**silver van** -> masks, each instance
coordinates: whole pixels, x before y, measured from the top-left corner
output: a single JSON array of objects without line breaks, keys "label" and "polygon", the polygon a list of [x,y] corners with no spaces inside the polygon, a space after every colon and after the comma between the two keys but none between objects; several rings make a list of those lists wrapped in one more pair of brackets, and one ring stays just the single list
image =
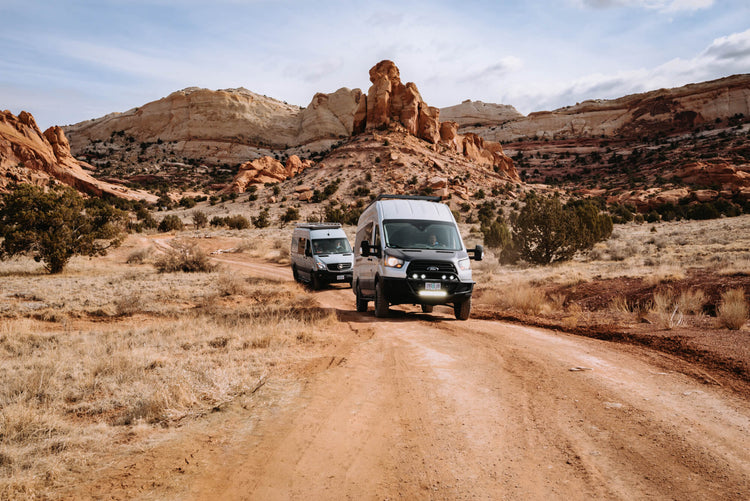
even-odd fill
[{"label": "silver van", "polygon": [[386,317],[391,304],[419,304],[424,312],[432,312],[434,305],[452,304],[456,319],[467,320],[470,314],[473,285],[470,259],[482,260],[483,249],[480,245],[467,250],[462,240],[455,220],[448,206],[440,202],[440,197],[396,195],[380,195],[363,212],[359,219],[355,242],[353,285],[357,312],[367,311],[369,301],[374,301],[376,317]]},{"label": "silver van", "polygon": [[298,223],[293,231],[290,251],[293,276],[296,281],[308,283],[312,288],[317,290],[326,284],[335,283],[352,283],[353,252],[344,231],[339,223]]}]

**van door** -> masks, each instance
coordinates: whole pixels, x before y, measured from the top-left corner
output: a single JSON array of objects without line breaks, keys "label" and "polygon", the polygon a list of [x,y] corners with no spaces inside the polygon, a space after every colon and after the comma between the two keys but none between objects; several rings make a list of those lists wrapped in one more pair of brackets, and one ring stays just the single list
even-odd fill
[{"label": "van door", "polygon": [[306,255],[307,253],[306,251],[309,247],[309,239],[304,237],[300,237],[297,250],[299,263],[298,266],[298,272],[302,279],[306,281],[310,281],[311,277],[310,258]]},{"label": "van door", "polygon": [[371,254],[367,257],[361,256],[361,242],[365,240],[372,244],[373,242],[373,222],[369,222],[362,230],[361,234],[358,234],[356,238],[357,246],[354,250],[355,254],[355,263],[358,269],[358,277],[360,290],[363,295],[370,296],[374,295],[374,281],[377,265],[377,258]]}]

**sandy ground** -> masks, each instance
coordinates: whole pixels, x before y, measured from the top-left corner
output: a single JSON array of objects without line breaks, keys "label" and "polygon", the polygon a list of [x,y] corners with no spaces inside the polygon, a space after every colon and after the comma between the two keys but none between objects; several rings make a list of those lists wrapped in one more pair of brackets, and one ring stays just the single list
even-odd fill
[{"label": "sandy ground", "polygon": [[[196,422],[186,424],[175,439],[146,446],[139,455],[113,459],[63,496],[67,499],[246,499],[251,500],[336,499],[748,499],[750,492],[750,403],[736,393],[681,369],[669,356],[634,347],[494,321],[481,320],[455,321],[451,309],[439,307],[429,316],[411,308],[392,308],[392,319],[376,319],[372,313],[356,314],[351,289],[334,288],[313,293],[322,305],[339,311],[338,341],[327,348],[327,355],[270,379],[253,394]],[[289,269],[249,260],[239,254],[216,258],[238,273],[292,279]]]}]

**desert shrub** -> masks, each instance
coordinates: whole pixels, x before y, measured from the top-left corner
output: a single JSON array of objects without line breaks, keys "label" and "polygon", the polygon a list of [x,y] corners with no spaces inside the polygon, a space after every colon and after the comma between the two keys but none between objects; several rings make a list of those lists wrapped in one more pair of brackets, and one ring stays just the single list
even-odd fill
[{"label": "desert shrub", "polygon": [[182,197],[179,202],[179,206],[186,208],[191,208],[195,207],[197,203],[196,201],[193,197],[189,197],[185,196],[187,197]]},{"label": "desert shrub", "polygon": [[512,241],[512,236],[507,224],[503,221],[497,221],[497,220],[487,225],[482,225],[481,228],[484,238],[484,245],[492,249],[503,249],[509,246]]},{"label": "desert shrub", "polygon": [[138,249],[129,254],[126,260],[126,264],[141,264],[150,257],[153,251],[151,247],[146,248]]},{"label": "desert shrub", "polygon": [[185,244],[177,244],[166,252],[166,253],[155,260],[154,265],[159,272],[210,272],[215,271],[216,267],[210,260],[207,254],[197,246]]},{"label": "desert shrub", "polygon": [[250,227],[250,221],[242,215],[235,215],[231,216],[224,217],[224,223],[228,228],[233,229],[246,229]]},{"label": "desert shrub", "polygon": [[252,224],[257,228],[265,228],[270,225],[269,216],[269,212],[267,208],[261,210],[257,216],[251,217]]},{"label": "desert shrub", "polygon": [[729,329],[738,330],[742,328],[748,320],[749,316],[749,311],[748,304],[746,300],[744,290],[740,288],[735,288],[722,293],[720,303],[717,309],[717,317],[720,325]]},{"label": "desert shrub", "polygon": [[294,221],[299,220],[300,216],[298,209],[293,207],[289,207],[286,211],[280,218],[280,222],[282,227],[287,223]]},{"label": "desert shrub", "polygon": [[530,197],[518,215],[514,227],[513,243],[521,258],[536,264],[547,264],[559,261],[569,260],[578,251],[592,248],[596,242],[607,239],[612,234],[612,220],[608,215],[601,213],[595,205],[588,201],[575,202],[563,206],[558,197]]},{"label": "desert shrub", "polygon": [[43,262],[46,270],[51,273],[60,273],[73,255],[93,256],[106,254],[108,248],[120,246],[126,224],[126,213],[97,198],[84,199],[72,188],[57,185],[46,192],[40,187],[28,185],[16,185],[0,199],[0,235],[3,239],[0,245],[0,258],[12,257],[19,254],[30,253],[36,262]]},{"label": "desert shrub", "polygon": [[166,215],[159,224],[158,229],[159,232],[179,231],[184,229],[184,224],[178,216],[174,215]]},{"label": "desert shrub", "polygon": [[245,279],[233,274],[221,273],[215,282],[220,296],[231,296],[244,294],[247,290]]},{"label": "desert shrub", "polygon": [[699,289],[690,289],[682,292],[677,299],[677,305],[681,311],[687,314],[699,314],[703,312],[703,308],[707,301],[705,293]]},{"label": "desert shrub", "polygon": [[681,311],[673,290],[671,288],[664,290],[655,292],[653,296],[653,302],[652,311],[656,314],[659,325],[666,329],[672,329],[682,324],[684,317],[683,312]]},{"label": "desert shrub", "polygon": [[196,228],[200,229],[205,228],[208,224],[208,218],[206,214],[202,211],[197,211],[192,214],[192,220]]}]

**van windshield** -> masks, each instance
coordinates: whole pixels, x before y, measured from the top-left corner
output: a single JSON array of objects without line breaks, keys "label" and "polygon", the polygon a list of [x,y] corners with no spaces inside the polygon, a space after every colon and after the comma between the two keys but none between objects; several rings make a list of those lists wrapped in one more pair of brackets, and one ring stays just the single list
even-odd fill
[{"label": "van windshield", "polygon": [[316,239],[312,240],[313,250],[315,254],[343,254],[352,252],[349,242],[346,238],[329,238],[327,239]]},{"label": "van windshield", "polygon": [[462,244],[454,224],[446,222],[419,220],[385,220],[383,224],[385,242],[387,247],[409,249],[436,249],[457,251],[462,249]]}]

